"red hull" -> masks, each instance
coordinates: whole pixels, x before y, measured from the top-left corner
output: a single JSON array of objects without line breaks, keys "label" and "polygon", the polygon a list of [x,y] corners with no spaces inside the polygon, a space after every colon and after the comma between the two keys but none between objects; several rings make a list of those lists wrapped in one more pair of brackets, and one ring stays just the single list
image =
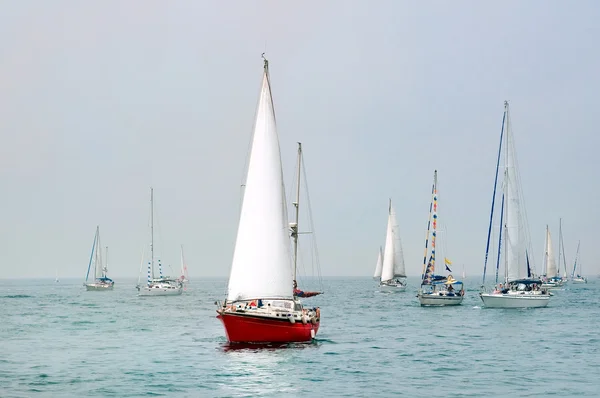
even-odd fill
[{"label": "red hull", "polygon": [[[293,324],[287,320],[282,320],[230,313],[221,313],[216,317],[221,320],[224,326],[228,341],[232,343],[281,343],[310,342],[317,333],[319,326],[319,321],[315,324],[310,323],[304,324],[298,321]],[[310,332],[314,330],[314,335]]]}]

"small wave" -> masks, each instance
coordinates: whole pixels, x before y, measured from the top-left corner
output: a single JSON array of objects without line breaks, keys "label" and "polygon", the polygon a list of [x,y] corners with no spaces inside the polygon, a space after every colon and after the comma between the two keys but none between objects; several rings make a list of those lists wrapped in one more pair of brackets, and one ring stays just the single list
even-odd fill
[{"label": "small wave", "polygon": [[10,298],[14,299],[25,298],[33,298],[33,296],[22,294],[15,294],[17,295],[12,295],[0,296],[3,298]]}]

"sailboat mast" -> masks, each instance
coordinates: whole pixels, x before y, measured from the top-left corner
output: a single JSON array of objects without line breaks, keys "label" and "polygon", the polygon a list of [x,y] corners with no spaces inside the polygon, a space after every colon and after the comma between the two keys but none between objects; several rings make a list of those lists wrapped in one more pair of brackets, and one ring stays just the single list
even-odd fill
[{"label": "sailboat mast", "polygon": [[[510,147],[509,134],[509,112],[508,101],[504,101],[506,117],[505,146],[505,159],[504,188],[505,196],[507,193],[507,187],[510,183],[509,178],[510,178],[508,170],[509,164],[508,165]],[[509,282],[508,281],[508,265],[509,261],[508,256],[508,238],[509,240],[508,232],[507,217],[504,221],[504,226],[503,224],[504,231],[505,241],[507,241],[504,246],[505,262],[505,283]],[[505,210],[508,215],[508,204],[510,201],[510,197],[505,204]]]},{"label": "sailboat mast", "polygon": [[108,246],[106,246],[105,249],[105,260],[106,264],[104,268],[103,266],[103,277],[106,277],[107,272],[108,268]]},{"label": "sailboat mast", "polygon": [[297,272],[298,243],[298,233],[299,211],[300,186],[301,170],[302,147],[300,142],[298,142],[298,148],[297,171],[297,178],[296,195],[295,202],[293,202],[295,209],[295,222],[292,228],[292,235],[294,243],[294,258],[293,262],[294,270],[293,278],[294,284],[296,284]]},{"label": "sailboat mast", "polygon": [[154,278],[154,266],[153,268],[154,260],[154,244],[153,223],[153,189],[151,186],[151,246],[150,244],[151,250],[151,276],[153,280]]},{"label": "sailboat mast", "polygon": [[561,244],[560,244],[562,241],[562,218],[559,218],[558,221],[558,266],[556,269],[556,275],[560,276],[560,262]]}]

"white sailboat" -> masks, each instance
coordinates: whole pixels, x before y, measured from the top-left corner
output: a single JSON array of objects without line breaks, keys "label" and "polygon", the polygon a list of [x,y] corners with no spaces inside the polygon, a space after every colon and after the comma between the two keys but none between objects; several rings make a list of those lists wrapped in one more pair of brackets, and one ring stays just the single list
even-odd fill
[{"label": "white sailboat", "polygon": [[380,246],[379,251],[376,266],[373,278],[375,280],[380,280],[381,278],[382,271],[383,265],[383,251],[381,247]]},{"label": "white sailboat", "polygon": [[399,231],[399,227],[397,222],[394,208],[390,198],[388,213],[388,221],[385,246],[383,256],[381,279],[379,286],[384,290],[401,292],[406,290],[406,274],[402,248]]},{"label": "white sailboat", "polygon": [[548,225],[546,227],[545,251],[544,254],[544,267],[545,271],[544,275],[542,279],[542,287],[547,288],[556,288],[562,286],[562,279],[560,278],[558,268],[555,260],[552,240]]},{"label": "white sailboat", "polygon": [[58,272],[56,269],[55,276],[55,283],[58,283],[59,281]]},{"label": "white sailboat", "polygon": [[501,152],[504,148],[504,169],[502,185],[502,202],[500,218],[500,227],[497,263],[497,270],[500,264],[500,258],[504,259],[504,285],[500,285],[493,292],[489,293],[483,291],[479,294],[486,308],[513,308],[544,307],[548,305],[550,295],[547,290],[541,287],[541,280],[531,278],[531,269],[529,265],[527,227],[524,221],[524,209],[517,170],[509,111],[509,104],[505,100],[500,147],[498,153],[494,190],[484,266],[483,281],[484,287],[492,228]]},{"label": "white sailboat", "polygon": [[[581,265],[581,261],[580,263],[579,258],[580,240],[578,243],[573,269],[573,271],[571,275],[571,279],[572,283],[580,284],[585,283],[587,283],[587,278],[586,278],[582,276]],[[579,270],[577,273],[577,268],[579,264]]]},{"label": "white sailboat", "polygon": [[154,203],[153,188],[151,188],[151,197],[150,201],[151,205],[150,238],[150,258],[148,262],[147,273],[147,282],[144,286],[138,282],[137,288],[138,290],[138,296],[169,296],[182,295],[183,285],[178,279],[171,278],[168,276],[163,276],[161,260],[157,261],[158,265],[159,275],[157,278],[155,274],[154,266],[155,262],[154,245]]},{"label": "white sailboat", "polygon": [[[464,299],[464,283],[453,278],[449,266],[453,264],[448,258],[444,257],[444,266],[449,274],[446,276],[434,274],[437,254],[439,245],[439,241],[437,225],[439,221],[438,212],[437,169],[434,173],[434,177],[428,224],[425,242],[425,250],[423,261],[422,282],[419,290],[417,296],[421,306],[441,306],[460,305]],[[430,231],[431,233],[431,245],[429,248]],[[427,261],[428,255],[429,251],[429,260]]]},{"label": "white sailboat", "polygon": [[183,284],[185,285],[189,280],[187,264],[184,259],[183,246],[182,244],[181,247],[181,276],[179,277],[179,281]]},{"label": "white sailboat", "polygon": [[320,308],[306,309],[294,293],[293,282],[294,278],[286,204],[280,149],[271,90],[268,62],[265,58],[262,83],[256,116],[240,217],[228,286],[227,299],[222,303],[218,303],[217,317],[223,324],[229,343],[276,343],[309,342],[315,337],[320,325]]},{"label": "white sailboat", "polygon": [[[86,278],[84,285],[87,291],[101,291],[112,290],[114,286],[114,281],[107,276],[108,268],[108,264],[103,264],[100,239],[99,226],[97,226],[87,271]],[[91,267],[93,263],[93,268],[94,282],[89,281]]]}]

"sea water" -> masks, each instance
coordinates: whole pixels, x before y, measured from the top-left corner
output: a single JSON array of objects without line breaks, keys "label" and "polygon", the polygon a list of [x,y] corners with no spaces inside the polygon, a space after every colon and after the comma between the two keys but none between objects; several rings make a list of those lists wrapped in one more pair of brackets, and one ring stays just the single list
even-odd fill
[{"label": "sea water", "polygon": [[138,297],[134,280],[117,280],[113,292],[87,292],[80,280],[0,280],[0,397],[130,397],[153,396],[184,397],[264,397],[349,396],[380,397],[401,395],[409,397],[434,396],[484,397],[507,396],[538,397],[548,395],[563,397],[600,396],[600,279],[590,278],[587,285],[568,284],[555,292],[548,307],[540,309],[484,309],[477,292],[480,281],[467,278],[465,301],[458,307],[421,308],[416,297],[418,279],[409,279],[408,291],[401,293],[381,292],[370,278],[326,278],[323,282],[325,294],[304,300],[305,305],[321,307],[321,327],[314,343],[277,348],[230,349],[226,343],[223,327],[216,317],[214,301],[224,299],[226,279],[193,279],[181,297]]}]

